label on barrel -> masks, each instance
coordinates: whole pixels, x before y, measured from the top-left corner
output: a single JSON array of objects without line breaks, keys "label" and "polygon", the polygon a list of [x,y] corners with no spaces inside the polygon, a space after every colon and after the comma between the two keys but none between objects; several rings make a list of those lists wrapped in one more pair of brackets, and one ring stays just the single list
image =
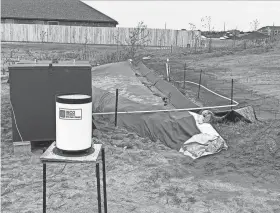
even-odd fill
[{"label": "label on barrel", "polygon": [[59,111],[59,117],[60,119],[71,120],[81,120],[82,118],[82,109],[68,109],[60,108]]}]

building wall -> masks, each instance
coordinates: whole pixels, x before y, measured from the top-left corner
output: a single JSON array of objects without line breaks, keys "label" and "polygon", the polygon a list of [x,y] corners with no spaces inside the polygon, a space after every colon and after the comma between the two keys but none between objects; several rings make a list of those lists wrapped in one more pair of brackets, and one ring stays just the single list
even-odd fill
[{"label": "building wall", "polygon": [[37,24],[54,25],[73,26],[81,26],[100,27],[116,27],[116,24],[112,23],[107,23],[89,22],[84,22],[66,21],[55,21],[35,20],[14,19],[13,19],[1,19],[1,23],[5,23],[22,24]]},{"label": "building wall", "polygon": [[261,30],[258,31],[267,35],[280,35],[280,27],[279,29],[277,28],[274,29],[269,27],[267,27]]}]

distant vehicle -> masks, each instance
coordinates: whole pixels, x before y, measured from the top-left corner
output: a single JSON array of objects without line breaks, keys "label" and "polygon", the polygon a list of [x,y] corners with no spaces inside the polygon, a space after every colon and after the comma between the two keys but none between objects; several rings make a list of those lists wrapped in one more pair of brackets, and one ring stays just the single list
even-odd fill
[{"label": "distant vehicle", "polygon": [[143,57],[143,60],[150,60],[152,58],[149,56],[145,57]]},{"label": "distant vehicle", "polygon": [[223,36],[219,38],[221,39],[219,40],[225,40],[231,38],[227,36]]},{"label": "distant vehicle", "polygon": [[230,39],[234,37],[234,35],[232,33],[228,32],[226,32],[221,38],[220,36],[220,40]]}]

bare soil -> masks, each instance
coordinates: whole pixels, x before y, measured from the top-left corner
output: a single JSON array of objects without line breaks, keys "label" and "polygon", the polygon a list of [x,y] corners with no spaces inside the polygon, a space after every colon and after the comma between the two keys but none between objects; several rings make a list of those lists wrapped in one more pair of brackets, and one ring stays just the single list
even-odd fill
[{"label": "bare soil", "polygon": [[[108,124],[101,121],[97,124],[98,130],[94,130],[94,142],[104,144],[106,152],[108,208],[110,212],[120,213],[131,212],[205,212],[248,212],[261,213],[266,212],[273,213],[280,212],[280,119],[272,119],[250,124],[241,123],[228,125],[224,124],[213,125],[227,142],[229,149],[212,156],[203,157],[194,161],[186,156],[164,146],[158,140],[156,143],[119,128],[114,128],[112,124]],[[3,77],[1,83],[1,131],[2,135],[1,150],[1,212],[13,213],[42,212],[42,165],[39,160],[42,151],[38,150],[32,154],[19,156],[13,155],[11,124],[11,113],[9,93],[9,86],[6,82],[7,78]],[[47,165],[47,204],[48,212],[97,212],[95,169],[95,165],[67,164],[65,168],[63,163],[58,165]],[[188,60],[188,56],[170,56],[172,63],[172,75],[181,79],[181,70],[183,63]],[[153,58],[148,65],[160,74],[166,58],[166,53]],[[208,87],[216,89],[221,94],[229,94],[219,79],[224,77],[217,74],[213,85],[210,80],[206,82]],[[196,63],[202,65],[212,61],[219,60],[219,66],[223,66],[223,60],[215,56],[208,58],[204,55],[204,59]],[[241,85],[240,92],[235,94],[236,98],[242,99]],[[266,102],[269,107],[274,108],[275,102]],[[246,98],[249,104],[254,105],[254,99]],[[246,53],[246,57],[250,62],[250,55],[255,58],[254,54]],[[261,53],[258,58],[266,58],[262,55],[269,53]],[[177,57],[180,64],[174,62]],[[240,54],[232,57],[241,58]],[[209,75],[217,69],[213,68]],[[254,76],[258,76],[258,70]],[[269,99],[274,100],[276,96]],[[248,90],[253,89],[248,86]],[[274,85],[274,89],[278,88]]]}]

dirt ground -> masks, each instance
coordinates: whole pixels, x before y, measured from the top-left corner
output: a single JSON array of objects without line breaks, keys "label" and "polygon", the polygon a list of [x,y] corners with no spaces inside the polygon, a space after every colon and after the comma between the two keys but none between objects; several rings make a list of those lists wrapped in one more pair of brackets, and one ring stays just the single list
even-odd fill
[{"label": "dirt ground", "polygon": [[[114,128],[112,124],[108,124],[101,121],[97,124],[98,130],[94,130],[94,142],[104,144],[106,152],[108,208],[109,212],[123,213],[128,212],[142,213],[147,212],[199,212],[204,213],[221,212],[276,213],[280,212],[280,119],[265,119],[265,115],[261,122],[250,124],[241,123],[228,125],[224,124],[213,125],[227,142],[229,149],[215,155],[203,157],[195,161],[181,154],[162,145],[159,141],[155,143],[119,128]],[[38,159],[42,151],[38,150],[32,154],[19,156],[13,155],[12,145],[11,116],[9,94],[9,84],[7,84],[7,78],[3,77],[1,83],[1,131],[2,135],[1,148],[1,212],[13,213],[42,212],[42,165]],[[95,169],[95,165],[66,164],[47,166],[47,204],[48,212],[97,212]],[[171,56],[173,76],[183,79],[180,70],[184,62],[195,56]],[[253,105],[257,103],[262,106],[262,93],[247,84],[248,88],[244,93],[249,95],[245,97],[248,103]],[[217,77],[205,82],[209,88],[214,87],[221,93],[228,96],[228,91],[219,77],[226,78],[217,73]],[[219,66],[229,66],[222,63],[228,56],[218,56],[208,57],[206,53],[197,64],[211,67],[208,62],[219,61]],[[147,64],[161,74],[162,61],[166,60],[166,54],[154,58]],[[235,97],[241,101],[243,85],[238,81]],[[265,101],[266,105],[276,110],[275,102],[269,100],[277,100],[276,94],[272,98]],[[199,67],[193,70],[194,75],[188,75],[195,80]],[[250,62],[250,55],[254,60],[255,54],[246,53],[246,57]],[[275,54],[271,52],[259,54],[258,58],[265,58],[265,54]],[[209,68],[209,76],[214,76],[214,70]],[[250,88],[256,92],[250,98]],[[261,75],[261,71],[256,71],[255,76]],[[241,58],[243,54],[239,53],[235,58]],[[181,64],[174,63],[176,57]],[[233,71],[235,66],[231,60]],[[273,87],[277,92],[277,84]],[[271,83],[277,76],[272,78]],[[275,67],[280,67],[276,63]]]}]

